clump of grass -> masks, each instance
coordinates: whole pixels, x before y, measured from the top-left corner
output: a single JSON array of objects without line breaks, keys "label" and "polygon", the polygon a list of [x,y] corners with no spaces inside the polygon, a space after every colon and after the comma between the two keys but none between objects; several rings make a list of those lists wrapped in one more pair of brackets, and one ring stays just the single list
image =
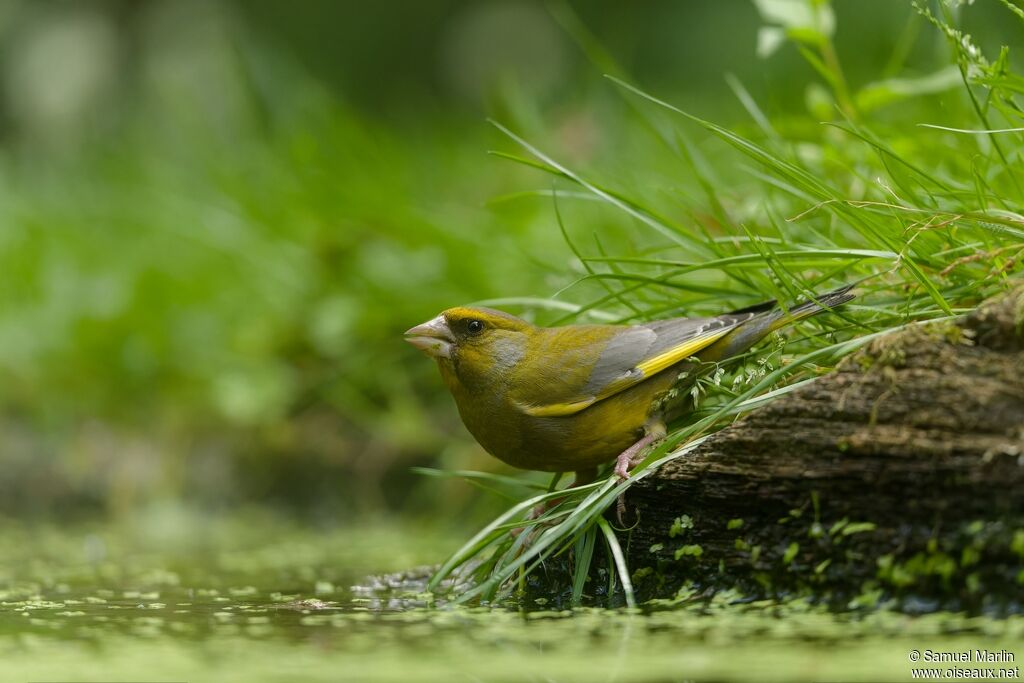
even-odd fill
[{"label": "clump of grass", "polygon": [[[709,434],[745,412],[792,391],[833,367],[839,359],[874,338],[906,325],[956,316],[1003,289],[1019,274],[1024,247],[1024,217],[1017,210],[1024,200],[1020,170],[1024,143],[1024,112],[1018,104],[1024,80],[1011,72],[1006,50],[993,62],[957,26],[953,3],[940,3],[938,12],[917,4],[917,21],[932,24],[947,40],[952,63],[918,78],[886,79],[853,90],[844,76],[830,37],[835,24],[828,3],[808,2],[808,11],[787,16],[765,11],[767,35],[790,40],[829,87],[831,118],[812,129],[773,123],[737,81],[731,84],[755,125],[729,129],[693,115],[617,76],[608,78],[634,108],[639,120],[692,175],[703,196],[680,207],[588,178],[499,123],[494,123],[520,150],[499,155],[554,176],[553,202],[556,221],[581,266],[581,273],[545,306],[566,310],[559,323],[589,318],[629,323],[676,315],[711,315],[769,298],[792,302],[841,284],[857,284],[861,296],[842,310],[801,323],[786,339],[776,339],[769,355],[753,353],[746,363],[712,374],[694,393],[699,408],[673,430],[626,482],[611,476],[567,491],[547,490],[519,503],[481,530],[443,564],[430,583],[431,590],[454,571],[473,575],[474,587],[451,598],[456,602],[499,600],[513,594],[521,577],[556,555],[571,553],[576,560],[571,599],[579,603],[596,546],[602,541],[628,605],[635,605],[628,567],[605,511],[627,488],[666,462],[686,455]],[[568,206],[581,201],[598,202],[635,224],[636,252],[610,257],[598,240],[592,253],[575,240],[565,221]],[[712,162],[694,136],[704,134],[733,151]],[[534,505],[557,498],[562,500],[539,519],[526,519]],[[1012,20],[1024,20],[1016,6],[1004,2]],[[571,304],[558,297],[592,291]],[[531,530],[514,536],[510,531],[527,526]],[[909,45],[898,45],[897,54],[909,52]]]}]

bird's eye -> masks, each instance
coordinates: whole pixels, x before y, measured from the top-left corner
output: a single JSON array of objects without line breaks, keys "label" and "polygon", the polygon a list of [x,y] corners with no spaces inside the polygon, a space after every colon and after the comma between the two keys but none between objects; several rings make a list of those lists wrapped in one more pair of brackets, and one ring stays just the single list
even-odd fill
[{"label": "bird's eye", "polygon": [[467,322],[467,329],[470,334],[477,334],[483,331],[484,327],[484,324],[481,320],[472,319]]}]

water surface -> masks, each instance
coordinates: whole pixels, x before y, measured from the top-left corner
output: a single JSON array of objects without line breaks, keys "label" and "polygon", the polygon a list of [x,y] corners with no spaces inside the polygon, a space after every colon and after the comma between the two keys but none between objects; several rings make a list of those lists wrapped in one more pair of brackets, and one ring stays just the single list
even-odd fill
[{"label": "water surface", "polygon": [[415,525],[376,522],[325,532],[255,514],[214,520],[167,512],[123,524],[67,527],[5,523],[0,532],[0,661],[4,681],[466,681],[901,680],[909,678],[911,650],[1005,649],[1024,656],[1024,618],[994,619],[944,613],[913,617],[880,610],[833,615],[803,601],[742,603],[727,595],[635,612],[594,608],[551,612],[542,601],[527,608],[437,608],[422,591],[422,572],[367,578],[371,575],[438,561],[458,540]]}]

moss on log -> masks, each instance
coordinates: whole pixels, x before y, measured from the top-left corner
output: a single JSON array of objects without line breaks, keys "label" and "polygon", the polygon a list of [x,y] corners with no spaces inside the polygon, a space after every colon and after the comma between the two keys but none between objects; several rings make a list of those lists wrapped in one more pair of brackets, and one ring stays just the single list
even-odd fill
[{"label": "moss on log", "polygon": [[837,371],[754,412],[711,437],[692,454],[667,465],[629,490],[626,505],[635,526],[622,534],[638,595],[649,599],[725,588],[753,598],[808,593],[841,607],[895,600],[904,609],[968,608],[1001,611],[1021,608],[1024,588],[1024,288],[985,305],[961,321],[921,325],[884,337],[844,361]]}]

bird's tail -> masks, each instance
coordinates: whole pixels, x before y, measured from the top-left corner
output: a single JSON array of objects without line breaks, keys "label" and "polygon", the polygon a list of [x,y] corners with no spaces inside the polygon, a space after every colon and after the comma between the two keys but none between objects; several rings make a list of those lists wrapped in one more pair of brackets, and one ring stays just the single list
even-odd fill
[{"label": "bird's tail", "polygon": [[770,331],[774,331],[785,325],[817,314],[824,311],[833,309],[854,299],[856,295],[850,293],[855,285],[847,285],[811,299],[799,305],[787,312],[779,311],[772,311],[776,321]]},{"label": "bird's tail", "polygon": [[771,305],[767,304],[737,312],[742,313],[762,310],[748,320],[737,326],[734,330],[699,354],[702,360],[721,361],[745,352],[764,337],[792,323],[837,307],[855,298],[851,291],[854,285],[848,285],[815,297],[787,311],[780,310],[773,305],[768,311],[761,308]]}]

